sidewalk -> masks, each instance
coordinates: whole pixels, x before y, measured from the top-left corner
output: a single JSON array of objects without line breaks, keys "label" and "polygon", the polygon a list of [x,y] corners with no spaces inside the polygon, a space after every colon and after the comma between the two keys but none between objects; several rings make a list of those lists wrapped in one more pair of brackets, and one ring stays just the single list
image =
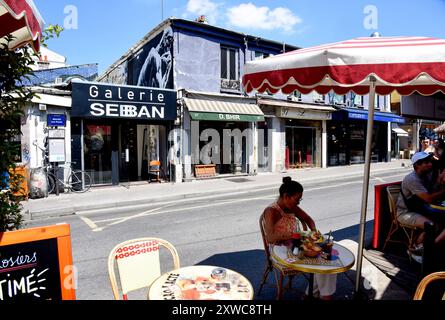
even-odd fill
[{"label": "sidewalk", "polygon": [[[321,182],[326,180],[343,179],[363,176],[364,164],[354,165],[322,169],[320,168],[294,169],[279,173],[260,173],[254,176],[242,176],[203,180],[180,183],[155,183],[139,182],[126,187],[121,185],[117,186],[95,187],[83,194],[71,193],[62,193],[58,196],[51,194],[48,198],[32,199],[23,202],[23,211],[27,220],[49,217],[69,215],[84,211],[131,206],[149,205],[155,203],[207,196],[236,194],[240,192],[246,192],[277,188],[281,185],[282,177],[289,176],[303,184],[307,182]],[[388,163],[371,163],[371,176],[383,172],[409,172],[410,160],[394,160]]]}]

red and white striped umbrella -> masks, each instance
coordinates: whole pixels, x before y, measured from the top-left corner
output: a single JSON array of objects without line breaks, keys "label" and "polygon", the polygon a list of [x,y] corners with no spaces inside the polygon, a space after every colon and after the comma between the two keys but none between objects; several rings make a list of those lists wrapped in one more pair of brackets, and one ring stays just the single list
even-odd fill
[{"label": "red and white striped umbrella", "polygon": [[31,44],[35,51],[39,51],[40,45],[40,40],[42,33],[42,29],[44,22],[40,14],[32,0],[0,0],[0,43],[6,43],[5,35],[11,34],[16,38],[9,43],[9,48],[14,49],[22,46],[27,43]]},{"label": "red and white striped umbrella", "polygon": [[431,95],[437,92],[445,93],[445,40],[425,37],[365,37],[346,41],[297,50],[261,60],[253,61],[246,63],[243,79],[243,86],[246,92],[254,91],[275,93],[280,91],[285,94],[289,94],[296,90],[306,94],[314,90],[321,94],[325,94],[332,90],[338,94],[346,94],[349,90],[361,95],[369,94],[369,98],[365,161],[362,196],[358,252],[357,253],[356,293],[360,292],[361,270],[362,264],[368,195],[372,136],[374,113],[375,94],[386,95],[396,90],[400,95],[407,95],[417,92],[423,95]]},{"label": "red and white striped umbrella", "polygon": [[243,77],[243,86],[247,92],[254,91],[275,93],[280,90],[287,95],[295,90],[305,93],[315,90],[321,94],[334,90],[338,94],[344,94],[351,90],[360,95],[369,93],[370,75],[374,76],[376,80],[376,92],[381,95],[386,95],[396,90],[402,95],[408,95],[416,91],[424,95],[430,95],[438,91],[445,92],[445,40],[425,37],[363,37],[336,43],[301,49],[278,55],[258,61],[248,62],[245,67],[245,73]]}]

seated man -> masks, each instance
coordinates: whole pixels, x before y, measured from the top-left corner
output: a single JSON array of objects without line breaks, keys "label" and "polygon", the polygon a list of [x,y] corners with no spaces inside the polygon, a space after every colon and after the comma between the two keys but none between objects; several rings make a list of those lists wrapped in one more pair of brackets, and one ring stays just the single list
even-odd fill
[{"label": "seated man", "polygon": [[[434,181],[432,181],[432,164],[431,159],[433,155],[422,151],[414,154],[411,160],[413,165],[414,171],[407,175],[402,181],[401,190],[397,203],[398,220],[405,224],[415,226],[424,229],[424,222],[429,222],[433,220],[425,205],[436,203],[445,199],[445,188],[438,189],[440,186]],[[418,237],[414,246],[410,251],[411,255],[416,261],[420,262],[423,251],[423,243],[425,235],[423,231]],[[435,238],[435,244],[438,245],[445,243],[445,229]]]}]

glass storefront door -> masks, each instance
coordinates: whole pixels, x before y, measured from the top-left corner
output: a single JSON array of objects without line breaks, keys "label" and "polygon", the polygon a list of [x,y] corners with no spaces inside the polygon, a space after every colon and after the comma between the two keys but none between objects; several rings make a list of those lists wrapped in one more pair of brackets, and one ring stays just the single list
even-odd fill
[{"label": "glass storefront door", "polygon": [[119,163],[119,178],[120,182],[138,181],[138,165],[137,152],[138,148],[137,143],[137,135],[136,124],[129,122],[119,124],[119,156],[120,154]]}]

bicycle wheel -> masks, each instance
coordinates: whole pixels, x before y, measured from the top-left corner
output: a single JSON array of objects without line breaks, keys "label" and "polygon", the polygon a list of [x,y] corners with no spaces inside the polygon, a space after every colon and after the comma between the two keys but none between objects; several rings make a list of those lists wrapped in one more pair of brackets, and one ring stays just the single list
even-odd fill
[{"label": "bicycle wheel", "polygon": [[87,172],[78,170],[74,170],[71,174],[69,179],[70,183],[70,190],[77,193],[82,193],[88,191],[91,187],[92,182],[90,176]]},{"label": "bicycle wheel", "polygon": [[54,192],[56,184],[56,181],[55,176],[50,173],[48,173],[47,176],[47,186],[48,194],[52,194]]}]

